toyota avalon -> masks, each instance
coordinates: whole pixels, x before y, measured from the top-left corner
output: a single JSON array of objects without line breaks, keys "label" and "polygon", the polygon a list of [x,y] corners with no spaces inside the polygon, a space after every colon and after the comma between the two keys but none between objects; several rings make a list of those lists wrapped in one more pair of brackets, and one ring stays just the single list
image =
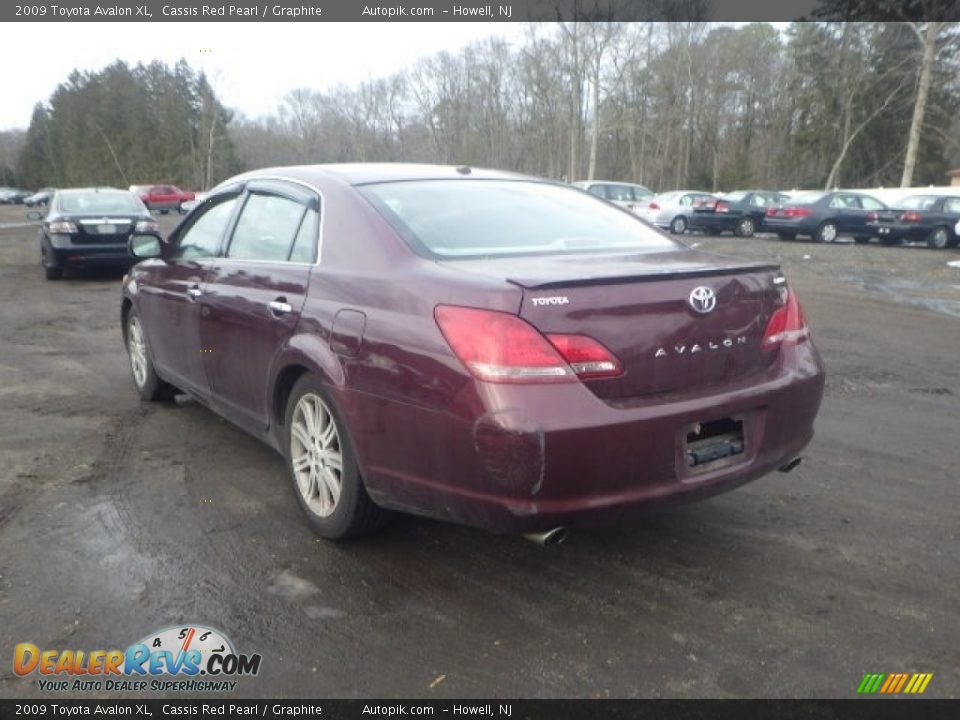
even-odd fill
[{"label": "toyota avalon", "polygon": [[571,527],[629,521],[637,511],[662,503],[703,498],[795,464],[811,438],[824,384],[824,372],[796,295],[777,266],[693,251],[618,207],[571,187],[519,175],[460,167],[360,164],[282,168],[244,174],[222,183],[164,241],[155,233],[135,233],[130,252],[141,258],[123,284],[121,317],[134,383],[146,401],[185,392],[283,453],[296,496],[314,530],[332,540],[360,534],[377,526],[389,509],[555,542]]}]

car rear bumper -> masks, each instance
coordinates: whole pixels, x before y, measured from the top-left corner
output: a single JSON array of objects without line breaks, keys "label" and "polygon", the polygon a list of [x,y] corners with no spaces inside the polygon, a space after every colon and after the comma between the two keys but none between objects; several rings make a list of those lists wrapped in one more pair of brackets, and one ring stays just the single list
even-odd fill
[{"label": "car rear bumper", "polygon": [[867,226],[873,236],[878,238],[882,241],[899,241],[904,240],[908,241],[925,239],[930,232],[930,229],[914,224],[867,222]]},{"label": "car rear bumper", "polygon": [[[382,506],[506,533],[536,532],[559,526],[585,526],[621,522],[653,506],[703,498],[736,487],[768,473],[797,456],[810,440],[824,385],[824,373],[816,349],[808,342],[784,351],[779,364],[762,375],[708,396],[701,393],[663,399],[639,398],[631,406],[611,407],[582,385],[496,386],[479,384],[487,412],[467,416],[450,410],[414,408],[374,397],[344,394],[340,406],[349,408],[350,423],[368,492]],[[729,417],[743,421],[744,453],[713,463],[699,472],[687,467],[686,440],[691,425]]]},{"label": "car rear bumper", "polygon": [[106,244],[77,244],[61,238],[65,236],[53,236],[46,250],[46,262],[48,266],[66,268],[96,265],[131,266],[137,262],[136,258],[130,255],[127,245],[114,243]]},{"label": "car rear bumper", "polygon": [[738,222],[742,216],[735,216],[720,214],[715,214],[697,213],[695,212],[689,215],[689,228],[714,233],[729,231],[734,231]]}]

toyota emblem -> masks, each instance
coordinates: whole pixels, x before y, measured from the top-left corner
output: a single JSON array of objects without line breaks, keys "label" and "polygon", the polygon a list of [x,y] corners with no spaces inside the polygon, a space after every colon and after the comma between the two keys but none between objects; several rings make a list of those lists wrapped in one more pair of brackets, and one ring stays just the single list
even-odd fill
[{"label": "toyota emblem", "polygon": [[711,312],[716,306],[716,295],[713,289],[705,286],[698,286],[691,291],[688,300],[689,304],[694,311],[701,314],[706,314]]}]

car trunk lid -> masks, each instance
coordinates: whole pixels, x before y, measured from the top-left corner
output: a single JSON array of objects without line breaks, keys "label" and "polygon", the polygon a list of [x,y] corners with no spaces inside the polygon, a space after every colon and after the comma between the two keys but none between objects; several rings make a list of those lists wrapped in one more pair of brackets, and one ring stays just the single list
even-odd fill
[{"label": "car trunk lid", "polygon": [[[590,336],[608,348],[620,361],[625,372],[619,377],[586,381],[588,386],[600,397],[613,400],[730,384],[770,367],[776,353],[762,352],[759,344],[779,294],[772,278],[779,273],[777,266],[736,260],[696,251],[680,250],[674,252],[619,255],[535,257],[476,261],[469,263],[471,272],[499,275],[524,290],[520,315],[544,333],[578,334]],[[690,295],[699,287],[707,298],[713,292],[716,306],[706,312],[698,312]]]}]

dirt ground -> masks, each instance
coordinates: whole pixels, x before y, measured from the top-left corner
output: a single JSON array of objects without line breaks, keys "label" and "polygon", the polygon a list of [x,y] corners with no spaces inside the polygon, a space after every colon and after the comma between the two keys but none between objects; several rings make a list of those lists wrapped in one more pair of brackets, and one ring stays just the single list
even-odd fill
[{"label": "dirt ground", "polygon": [[[240,696],[389,697],[853,697],[864,672],[933,672],[926,696],[960,696],[959,552],[960,269],[946,266],[960,251],[787,243],[764,237],[751,239],[687,237],[707,249],[781,262],[798,293],[829,371],[827,394],[804,464],[789,475],[775,474],[710,501],[650,516],[637,525],[575,534],[560,548],[544,549],[522,540],[406,517],[376,538],[340,545],[318,540],[303,522],[279,456],[197,404],[141,404],[133,389],[118,326],[120,278],[116,273],[45,282],[34,227],[0,228],[0,697],[41,696],[35,681],[12,675],[13,645],[30,640],[43,648],[120,649],[157,629],[190,621],[224,629],[240,651],[264,656],[261,674],[240,681]],[[0,226],[23,218],[23,209],[0,208]]]}]

